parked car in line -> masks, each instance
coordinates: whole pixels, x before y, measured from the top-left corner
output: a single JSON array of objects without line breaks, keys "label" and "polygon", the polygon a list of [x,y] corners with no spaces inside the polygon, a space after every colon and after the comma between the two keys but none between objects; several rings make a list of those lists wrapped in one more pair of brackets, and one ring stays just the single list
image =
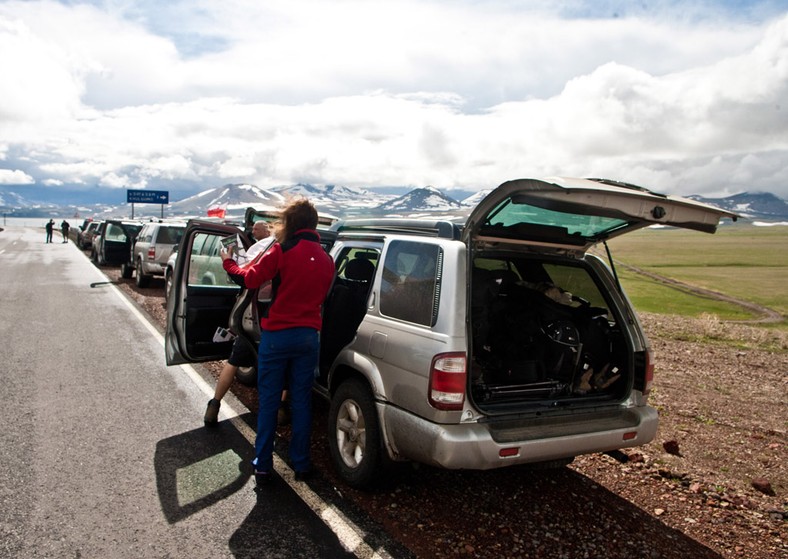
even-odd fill
[{"label": "parked car in line", "polygon": [[164,276],[166,264],[174,247],[178,244],[186,226],[185,222],[166,221],[147,222],[143,225],[131,247],[128,259],[121,266],[121,276],[127,279],[136,274],[136,283],[138,287],[147,287],[154,276]]},{"label": "parked car in line", "polygon": [[101,223],[93,237],[92,244],[91,258],[97,265],[120,265],[127,261],[130,248],[142,226],[141,222],[127,220],[109,219]]},{"label": "parked car in line", "polygon": [[[451,469],[489,469],[527,463],[553,467],[568,464],[577,455],[642,445],[655,438],[658,412],[646,402],[655,373],[650,347],[635,311],[619,283],[614,266],[588,250],[622,234],[656,224],[714,233],[721,218],[737,219],[735,214],[686,199],[662,195],[633,185],[599,179],[550,178],[510,180],[491,192],[471,211],[464,223],[438,220],[375,219],[340,222],[322,237],[336,263],[337,276],[325,304],[316,392],[329,401],[329,443],[333,465],[346,484],[367,488],[382,479],[391,461],[413,461]],[[202,283],[202,270],[220,266],[220,257],[202,249],[239,229],[194,220],[187,225],[174,271],[166,328],[167,364],[226,359],[232,344],[211,342],[217,327],[227,326],[256,348],[260,332],[255,290],[242,290],[222,282]]]},{"label": "parked car in line", "polygon": [[76,242],[79,248],[84,250],[92,247],[93,238],[97,231],[102,221],[91,221],[77,232]]}]

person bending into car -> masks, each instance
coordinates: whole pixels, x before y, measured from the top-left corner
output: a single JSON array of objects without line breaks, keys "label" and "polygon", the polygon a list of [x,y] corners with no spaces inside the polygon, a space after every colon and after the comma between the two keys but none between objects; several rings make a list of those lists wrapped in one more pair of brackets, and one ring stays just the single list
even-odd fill
[{"label": "person bending into car", "polygon": [[[249,367],[254,365],[254,355],[250,347],[238,336],[234,341],[230,356],[221,370],[215,389],[214,397],[209,400],[204,417],[205,425],[212,426],[217,424],[221,401],[228,391],[232,384],[239,367]],[[257,221],[252,228],[252,236],[256,242],[246,253],[251,262],[256,257],[264,253],[271,245],[275,239],[271,236],[267,223],[263,221]],[[285,404],[287,393],[282,391],[281,405],[278,416],[278,424],[285,424],[288,420]]]},{"label": "person bending into car", "polygon": [[258,355],[258,384],[259,404],[254,465],[256,482],[259,487],[271,479],[273,468],[273,445],[281,393],[287,379],[290,399],[292,432],[289,450],[290,459],[298,481],[308,477],[312,469],[310,454],[311,416],[311,392],[319,357],[319,332],[322,320],[321,308],[334,277],[334,262],[321,246],[317,227],[318,215],[314,206],[306,199],[301,198],[293,201],[282,211],[274,245],[259,259],[244,267],[239,267],[225,248],[221,252],[224,269],[229,273],[243,276],[246,287],[257,288],[267,280],[272,280],[272,300],[261,318],[261,337]]}]

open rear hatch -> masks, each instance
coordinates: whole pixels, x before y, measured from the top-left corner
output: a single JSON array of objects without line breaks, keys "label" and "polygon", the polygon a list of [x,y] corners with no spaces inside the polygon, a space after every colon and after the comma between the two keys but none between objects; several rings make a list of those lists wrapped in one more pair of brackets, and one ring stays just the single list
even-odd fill
[{"label": "open rear hatch", "polygon": [[646,342],[626,299],[599,259],[584,257],[589,248],[613,237],[654,224],[661,224],[714,233],[721,217],[737,218],[735,214],[690,200],[657,194],[636,186],[602,180],[552,178],[543,180],[525,179],[504,183],[481,201],[468,218],[462,236],[469,249],[469,334],[471,398],[481,410],[519,411],[525,406],[558,408],[582,403],[592,405],[625,401],[632,389],[644,390],[646,372]]}]

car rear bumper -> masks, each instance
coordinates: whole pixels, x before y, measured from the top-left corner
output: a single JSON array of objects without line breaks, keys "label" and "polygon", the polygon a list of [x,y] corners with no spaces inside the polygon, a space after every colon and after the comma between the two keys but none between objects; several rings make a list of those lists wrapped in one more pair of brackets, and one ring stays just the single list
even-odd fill
[{"label": "car rear bumper", "polygon": [[561,459],[583,454],[607,451],[646,444],[655,438],[659,415],[653,407],[646,406],[585,414],[527,420],[443,425],[432,423],[398,408],[381,403],[379,410],[387,443],[397,459],[414,461],[450,469],[468,469],[485,470],[513,465]]},{"label": "car rear bumper", "polygon": [[150,275],[157,275],[164,276],[164,267],[162,264],[155,262],[144,262],[143,265],[144,273]]}]

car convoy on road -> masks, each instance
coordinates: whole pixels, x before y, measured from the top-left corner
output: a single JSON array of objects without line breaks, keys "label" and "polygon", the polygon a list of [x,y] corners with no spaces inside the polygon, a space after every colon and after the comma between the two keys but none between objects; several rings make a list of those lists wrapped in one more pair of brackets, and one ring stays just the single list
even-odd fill
[{"label": "car convoy on road", "polygon": [[[329,401],[329,444],[333,465],[346,484],[357,487],[375,486],[393,462],[413,461],[451,469],[493,469],[517,464],[564,465],[580,454],[608,451],[645,444],[656,435],[657,411],[646,403],[654,372],[648,340],[618,279],[609,249],[607,262],[588,250],[624,233],[653,225],[676,226],[713,234],[721,218],[737,219],[735,214],[686,199],[663,195],[633,185],[600,179],[549,178],[508,181],[489,193],[464,219],[388,219],[323,220],[319,227],[322,243],[336,263],[336,279],[324,305],[320,363],[314,391]],[[219,251],[222,239],[235,235],[245,248],[251,244],[248,234],[257,219],[275,220],[276,214],[248,209],[242,223],[206,219],[140,224],[108,220],[93,240],[92,253],[97,264],[121,264],[127,279],[135,272],[138,286],[146,287],[153,275],[163,276],[167,296],[166,359],[169,365],[227,359],[232,343],[212,341],[217,328],[227,328],[257,348],[263,309],[256,290],[240,288],[223,271]],[[123,260],[115,260],[108,241],[121,243],[120,230],[126,235]]]}]

